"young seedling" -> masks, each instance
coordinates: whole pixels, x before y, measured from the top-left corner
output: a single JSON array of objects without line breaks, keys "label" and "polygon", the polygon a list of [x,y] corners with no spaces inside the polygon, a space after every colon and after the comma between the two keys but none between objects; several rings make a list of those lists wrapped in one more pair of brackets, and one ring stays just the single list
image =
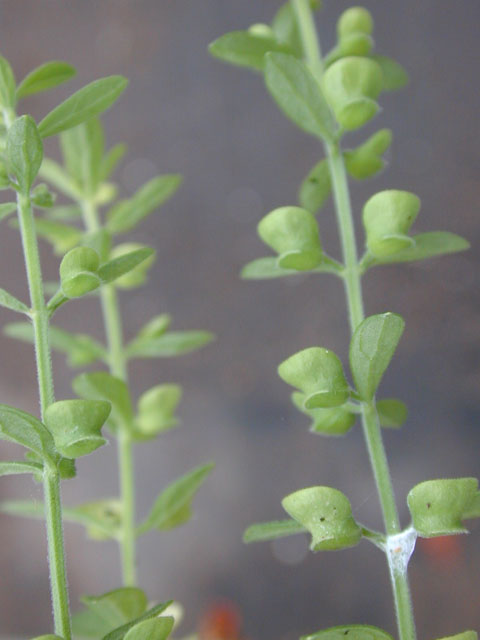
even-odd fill
[{"label": "young seedling", "polygon": [[[373,19],[366,9],[356,6],[343,12],[337,23],[337,44],[326,56],[322,56],[312,12],[320,4],[314,0],[291,0],[280,8],[271,24],[255,24],[246,31],[229,32],[211,44],[210,53],[223,61],[262,72],[267,89],[282,112],[301,129],[320,140],[326,156],[315,165],[300,186],[298,205],[278,208],[266,215],[258,225],[258,235],[275,254],[255,260],[244,267],[242,277],[253,280],[292,276],[298,273],[331,273],[344,283],[350,328],[350,383],[339,358],[323,346],[308,347],[279,364],[278,374],[293,389],[292,403],[312,420],[311,432],[323,435],[344,435],[360,417],[381,506],[385,532],[375,532],[355,521],[349,499],[338,490],[323,485],[298,490],[283,498],[282,505],[290,519],[253,525],[244,533],[245,542],[270,540],[302,532],[311,534],[311,551],[341,549],[356,545],[364,537],[385,553],[390,575],[400,640],[414,640],[416,631],[406,569],[418,536],[431,537],[465,532],[463,520],[480,517],[480,494],[476,478],[428,480],[412,488],[407,498],[412,521],[406,529],[401,528],[380,427],[400,427],[406,417],[406,406],[398,399],[377,399],[377,391],[405,328],[401,316],[388,312],[365,317],[361,278],[372,266],[420,260],[464,250],[469,243],[453,233],[438,231],[412,235],[410,231],[421,206],[416,195],[400,190],[386,190],[372,196],[363,206],[363,224],[367,246],[359,259],[347,175],[361,181],[383,169],[383,155],[392,141],[390,130],[380,130],[355,149],[344,150],[344,139],[350,131],[357,131],[373,119],[379,108],[378,99],[382,92],[399,89],[406,84],[406,73],[398,63],[373,51]],[[332,194],[342,249],[341,262],[332,258],[322,245],[316,216]],[[304,640],[336,640],[348,635],[355,640],[392,640],[390,635],[377,627],[352,624],[311,633]],[[458,640],[474,640],[478,635],[471,630],[453,636]]]},{"label": "young seedling", "polygon": [[[4,329],[8,335],[34,344],[42,414],[39,418],[9,406],[0,404],[0,437],[26,447],[25,461],[0,462],[0,475],[29,473],[44,485],[44,505],[28,501],[12,501],[1,504],[3,512],[46,519],[55,633],[40,638],[71,640],[73,631],[76,637],[135,640],[167,638],[173,627],[173,617],[160,615],[171,604],[167,602],[149,608],[146,595],[136,584],[136,539],[151,529],[167,530],[180,525],[190,519],[193,497],[211,470],[212,464],[201,465],[170,484],[158,497],[146,519],[138,525],[135,518],[135,498],[132,448],[136,442],[149,441],[179,424],[174,414],[181,397],[181,388],[175,384],[159,384],[141,394],[135,411],[128,386],[127,369],[130,359],[175,356],[195,350],[211,341],[212,334],[202,331],[169,332],[170,317],[164,314],[149,320],[129,344],[124,344],[117,291],[141,286],[154,259],[154,249],[128,242],[113,246],[114,238],[134,228],[172,195],[181,183],[180,175],[157,176],[129,198],[115,201],[118,189],[109,179],[126,148],[120,144],[105,152],[103,130],[97,116],[111,106],[127,86],[126,80],[118,75],[98,80],[81,89],[49,113],[38,125],[29,115],[17,117],[17,102],[28,95],[51,88],[71,78],[76,71],[64,62],[46,63],[28,75],[18,86],[8,61],[0,57],[0,98],[3,121],[0,168],[2,189],[15,191],[16,202],[1,204],[1,217],[18,212],[18,221],[11,224],[20,227],[30,293],[30,306],[0,289],[0,304],[27,317],[29,321],[10,324]],[[65,567],[62,519],[83,524],[91,538],[118,541],[124,585],[103,595],[83,597],[84,610],[71,619]],[[60,479],[75,477],[75,458],[87,455],[106,443],[104,424],[118,445],[119,498],[102,497],[92,502],[62,509],[60,494]],[[100,296],[107,344],[103,345],[86,334],[74,334],[51,324],[51,319],[65,303],[90,294]],[[51,347],[65,353],[74,368],[101,361],[109,370],[78,375],[72,384],[77,398],[55,401],[50,353]],[[61,258],[58,279],[47,302],[44,291],[52,286],[43,282],[36,237],[47,239]],[[43,156],[43,138],[59,134],[65,167]],[[38,175],[69,200],[69,204],[55,205],[56,195],[43,183],[35,185]],[[108,204],[105,217],[99,211]]]}]

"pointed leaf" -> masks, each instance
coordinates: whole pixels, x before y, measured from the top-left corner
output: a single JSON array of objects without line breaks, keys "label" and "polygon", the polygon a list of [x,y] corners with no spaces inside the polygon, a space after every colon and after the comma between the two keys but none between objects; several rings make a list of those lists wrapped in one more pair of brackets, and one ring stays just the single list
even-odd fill
[{"label": "pointed leaf", "polygon": [[39,171],[40,176],[51,184],[62,193],[75,200],[79,199],[81,197],[81,193],[78,187],[72,179],[60,165],[49,158],[44,158]]},{"label": "pointed leaf", "polygon": [[15,500],[11,501],[5,501],[0,503],[0,512],[16,516],[39,519],[44,519],[44,506],[42,502],[19,500]]},{"label": "pointed leaf", "polygon": [[3,289],[0,289],[0,305],[11,310],[30,315],[30,309],[22,302],[16,298],[11,294]]},{"label": "pointed leaf", "polygon": [[164,616],[150,619],[139,623],[130,629],[124,637],[125,640],[165,640],[170,634],[174,625],[174,618],[170,616]]},{"label": "pointed leaf", "polygon": [[27,96],[53,88],[66,82],[76,75],[76,69],[67,63],[60,61],[51,61],[41,65],[29,73],[21,82],[16,90],[16,98],[19,100]]},{"label": "pointed leaf", "polygon": [[133,414],[130,396],[128,388],[124,381],[106,372],[83,373],[75,378],[72,385],[75,392],[80,396],[88,399],[105,400],[111,403],[112,407],[112,420],[116,423],[120,423],[126,426],[130,425],[133,419]]},{"label": "pointed leaf", "polygon": [[273,34],[258,35],[247,31],[235,31],[223,35],[209,45],[209,51],[211,55],[225,62],[238,66],[251,68],[260,71],[264,70],[265,62],[265,54],[272,51],[287,53],[291,52],[290,48],[287,44],[278,42]]},{"label": "pointed leaf", "polygon": [[47,635],[38,636],[32,639],[33,640],[65,640],[59,636],[51,634],[45,634]]},{"label": "pointed leaf", "polygon": [[107,212],[106,219],[106,229],[112,233],[123,233],[132,229],[136,226],[146,217],[170,198],[178,189],[182,181],[182,177],[178,174],[168,174],[154,178],[141,187],[132,198],[120,202]]},{"label": "pointed leaf", "polygon": [[6,150],[9,167],[14,174],[17,180],[22,194],[28,194],[31,188],[41,166],[43,157],[43,146],[35,121],[29,116],[21,116],[14,121],[8,131],[6,143]]},{"label": "pointed leaf", "polygon": [[270,53],[266,55],[265,78],[267,87],[279,107],[289,119],[306,132],[327,141],[331,141],[335,134],[335,124],[329,108],[324,98],[319,84],[305,64],[289,54]]},{"label": "pointed leaf", "polygon": [[253,524],[247,528],[243,535],[243,542],[247,543],[268,541],[300,533],[304,533],[308,530],[296,521],[291,519],[268,522]]},{"label": "pointed leaf", "polygon": [[392,636],[388,633],[376,627],[368,625],[344,625],[322,630],[312,634],[302,636],[300,640],[345,640],[345,636],[348,636],[349,640],[393,640]]},{"label": "pointed leaf", "polygon": [[148,247],[144,247],[129,252],[114,258],[101,266],[98,270],[98,275],[104,283],[109,283],[114,281],[137,268],[140,265],[151,258],[153,259],[155,252],[154,250]]},{"label": "pointed leaf", "polygon": [[346,408],[348,405],[329,408],[323,408],[305,409],[305,394],[298,392],[294,392],[291,397],[294,405],[301,411],[307,415],[312,419],[312,423],[310,427],[310,432],[326,436],[341,436],[348,432],[354,425],[356,421],[356,415]]},{"label": "pointed leaf", "polygon": [[128,623],[112,631],[104,636],[102,640],[123,640],[127,632],[136,625],[145,620],[156,618],[172,604],[172,600],[155,606],[135,620]]},{"label": "pointed leaf", "polygon": [[379,257],[375,257],[373,264],[389,264],[394,263],[416,261],[466,250],[470,247],[470,243],[463,238],[455,234],[448,232],[437,231],[433,232],[424,233],[413,236],[414,243],[409,247],[403,250],[393,254]]},{"label": "pointed leaf", "polygon": [[111,76],[94,81],[75,93],[50,112],[39,124],[39,132],[42,138],[48,137],[75,126],[99,114],[109,108],[126,88],[127,80],[120,76]]},{"label": "pointed leaf", "polygon": [[43,471],[43,465],[38,463],[18,461],[13,462],[0,462],[0,476],[34,473],[34,474]]},{"label": "pointed leaf", "polygon": [[97,540],[105,540],[118,538],[121,534],[122,520],[122,505],[120,500],[116,499],[105,499],[96,501],[84,503],[75,507],[64,507],[64,519],[67,521],[84,525],[90,538]]},{"label": "pointed leaf", "polygon": [[387,399],[384,399],[377,401],[376,406],[381,427],[392,428],[399,428],[404,424],[407,418],[408,411],[405,403],[397,399],[391,398]]},{"label": "pointed leaf", "polygon": [[91,198],[96,194],[100,181],[100,168],[104,152],[104,135],[102,126],[99,119],[95,117],[61,133],[60,141],[65,164],[69,174],[84,194]]},{"label": "pointed leaf", "polygon": [[2,56],[0,56],[0,107],[4,109],[15,109],[15,87],[16,83],[13,71],[8,61]]},{"label": "pointed leaf", "polygon": [[52,437],[44,425],[37,418],[16,408],[1,404],[0,407],[0,438],[9,441],[19,444],[33,451],[42,458],[55,456]]},{"label": "pointed leaf", "polygon": [[327,160],[322,160],[314,166],[301,184],[298,197],[301,206],[313,214],[317,213],[323,206],[326,202],[331,192],[331,180],[329,167]]},{"label": "pointed leaf", "polygon": [[141,395],[138,401],[138,412],[135,421],[135,427],[139,431],[139,435],[145,438],[153,437],[158,434],[171,429],[179,423],[174,414],[182,395],[182,391],[180,386],[172,384],[161,384],[150,389]]},{"label": "pointed leaf", "polygon": [[35,220],[35,227],[38,235],[51,243],[56,254],[62,256],[67,252],[74,248],[81,240],[82,236],[82,232],[78,229],[69,225],[51,220],[37,217]]},{"label": "pointed leaf", "polygon": [[188,521],[191,516],[191,505],[195,495],[203,483],[214,467],[213,462],[208,464],[198,467],[189,472],[172,483],[161,493],[154,504],[150,513],[145,521],[137,529],[138,536],[153,528],[164,530],[171,529],[181,525]]},{"label": "pointed leaf", "polygon": [[392,312],[368,317],[357,327],[352,338],[350,346],[350,365],[357,390],[364,400],[371,401],[392,358],[404,329],[404,320],[398,315]]},{"label": "pointed leaf", "polygon": [[212,333],[204,331],[184,331],[180,332],[168,332],[156,338],[137,338],[128,345],[126,349],[127,356],[131,358],[135,357],[144,358],[169,357],[181,355],[189,353],[202,347],[211,342],[214,338]]},{"label": "pointed leaf", "polygon": [[4,203],[0,204],[0,221],[4,219],[10,215],[11,213],[15,212],[17,208],[17,204],[13,202],[6,202],[8,203]]},{"label": "pointed leaf", "polygon": [[452,636],[444,637],[438,640],[478,640],[478,636],[477,632],[472,630],[468,630]]},{"label": "pointed leaf", "polygon": [[295,275],[299,275],[300,271],[296,270],[283,268],[278,265],[277,257],[268,256],[263,258],[255,259],[244,266],[241,272],[241,279],[256,280],[270,279]]},{"label": "pointed leaf", "polygon": [[403,88],[409,81],[408,75],[404,68],[396,61],[386,56],[375,54],[373,58],[381,68],[383,77],[383,91],[394,91]]},{"label": "pointed leaf", "polygon": [[100,178],[102,182],[108,179],[115,170],[117,166],[124,156],[127,150],[127,146],[124,144],[117,144],[109,150],[103,158],[100,167]]}]

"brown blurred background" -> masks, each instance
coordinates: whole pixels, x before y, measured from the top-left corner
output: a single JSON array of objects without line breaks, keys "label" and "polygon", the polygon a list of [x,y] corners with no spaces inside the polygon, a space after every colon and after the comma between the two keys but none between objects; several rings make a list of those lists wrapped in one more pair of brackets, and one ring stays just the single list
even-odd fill
[{"label": "brown blurred background", "polygon": [[[19,79],[44,60],[63,59],[78,67],[78,77],[70,86],[28,100],[24,108],[39,118],[73,89],[101,76],[119,72],[130,78],[129,89],[105,119],[108,144],[125,141],[130,151],[116,176],[125,195],[157,173],[180,171],[186,180],[177,196],[135,232],[135,240],[154,244],[159,255],[147,287],[121,297],[127,338],[153,315],[168,310],[176,319],[175,328],[205,328],[217,333],[217,342],[196,354],[173,360],[135,362],[130,369],[134,395],[159,382],[180,382],[185,388],[181,428],[137,449],[138,515],[143,516],[162,487],[194,465],[213,459],[218,467],[196,500],[194,521],[170,533],[151,533],[142,540],[139,562],[140,582],[152,599],[176,598],[186,606],[186,620],[179,633],[191,631],[212,600],[232,599],[243,612],[245,634],[253,640],[287,639],[335,624],[361,621],[394,631],[387,573],[382,555],[367,543],[340,553],[310,555],[303,536],[272,544],[243,547],[240,534],[250,522],[282,517],[281,498],[298,487],[326,483],[347,493],[360,520],[380,527],[378,504],[359,428],[343,439],[323,439],[309,434],[307,420],[290,406],[288,388],[276,377],[275,366],[295,350],[316,344],[331,348],[347,359],[347,325],[343,293],[338,282],[329,276],[248,284],[237,279],[242,264],[267,253],[255,234],[256,221],[276,206],[295,203],[298,183],[322,154],[317,142],[296,130],[276,109],[258,77],[208,58],[206,44],[225,32],[272,19],[278,0],[97,0],[0,1],[1,52],[10,60]],[[427,478],[479,475],[480,446],[479,197],[480,98],[478,89],[480,5],[477,0],[405,0],[401,2],[364,1],[375,17],[377,50],[403,62],[412,80],[402,93],[382,96],[383,112],[352,143],[380,127],[392,127],[394,138],[389,168],[376,180],[353,185],[352,194],[358,221],[362,204],[376,189],[397,188],[415,191],[424,202],[415,230],[446,229],[466,236],[473,244],[470,252],[430,262],[371,270],[364,282],[368,312],[399,311],[408,325],[398,353],[383,383],[382,393],[406,400],[411,414],[403,430],[384,434],[403,522],[409,523],[404,499],[411,486]],[[409,566],[420,638],[435,638],[480,626],[480,526],[473,525],[473,534],[455,542],[418,548]],[[45,633],[51,626],[43,524],[0,516],[0,631],[7,637]],[[72,601],[77,607],[79,595],[104,592],[120,585],[116,545],[87,541],[83,529],[67,525],[66,540]],[[1,344],[0,400],[35,413],[38,403],[32,349],[3,338]],[[64,483],[64,503],[71,504],[117,493],[115,452],[112,446],[78,462],[78,478]],[[2,224],[0,285],[26,298],[25,278],[17,233]],[[103,336],[98,306],[93,300],[69,304],[55,319],[60,326]],[[325,51],[334,44],[335,19],[350,2],[326,0],[318,21]],[[39,489],[29,480],[1,478],[0,499],[40,498]],[[57,398],[71,397],[71,374],[62,356],[54,355]],[[328,252],[338,255],[337,237],[331,204],[319,219]],[[55,278],[58,263],[43,246],[46,278]],[[16,319],[7,311],[0,312],[1,324]],[[14,452],[2,443],[2,459]]]}]

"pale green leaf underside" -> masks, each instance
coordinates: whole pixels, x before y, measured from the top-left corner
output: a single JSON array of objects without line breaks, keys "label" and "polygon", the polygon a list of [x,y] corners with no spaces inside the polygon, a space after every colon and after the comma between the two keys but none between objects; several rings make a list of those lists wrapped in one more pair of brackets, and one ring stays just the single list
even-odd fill
[{"label": "pale green leaf underside", "polygon": [[248,263],[243,268],[241,272],[242,279],[251,280],[257,280],[272,279],[282,277],[304,275],[310,273],[330,273],[337,274],[338,270],[333,266],[332,262],[327,262],[307,271],[302,271],[290,269],[286,269],[278,266],[278,258],[274,256],[269,256],[256,259]]},{"label": "pale green leaf underside", "polygon": [[315,633],[303,636],[302,636],[300,640],[345,640],[345,636],[348,636],[349,640],[393,640],[392,636],[386,632],[376,627],[368,625],[343,625],[319,631]]},{"label": "pale green leaf underside", "polygon": [[41,464],[30,462],[16,461],[11,462],[0,462],[0,476],[13,475],[31,473],[36,473],[43,470],[43,466]]},{"label": "pale green leaf underside", "polygon": [[122,640],[130,629],[144,620],[148,620],[157,617],[171,605],[173,601],[167,601],[169,602],[162,603],[152,608],[138,618],[116,629],[104,636],[102,640]]},{"label": "pale green leaf underside", "polygon": [[245,543],[269,541],[300,533],[304,533],[308,530],[293,519],[288,520],[275,521],[253,524],[246,529],[243,535],[243,540]]},{"label": "pale green leaf underside", "polygon": [[448,232],[437,231],[419,234],[413,237],[415,243],[407,249],[390,255],[379,258],[375,258],[373,265],[407,262],[426,259],[438,256],[466,250],[470,247],[469,242],[463,238],[455,234]]},{"label": "pale green leaf underside", "polygon": [[206,345],[211,342],[214,338],[212,333],[204,331],[184,331],[180,332],[168,332],[158,337],[150,338],[137,338],[128,345],[126,349],[126,353],[129,358],[135,357],[140,358],[170,357],[189,353]]},{"label": "pale green leaf underside", "polygon": [[29,315],[30,311],[26,305],[4,289],[0,289],[0,305],[11,310],[23,313]]}]

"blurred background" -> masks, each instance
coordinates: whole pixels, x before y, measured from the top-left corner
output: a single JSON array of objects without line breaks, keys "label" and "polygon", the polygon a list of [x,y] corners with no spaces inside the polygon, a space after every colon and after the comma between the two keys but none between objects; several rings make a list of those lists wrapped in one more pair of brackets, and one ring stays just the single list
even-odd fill
[{"label": "blurred background", "polygon": [[[330,276],[244,283],[237,277],[242,264],[268,253],[256,235],[256,222],[274,207],[296,203],[297,186],[323,152],[316,141],[298,131],[277,111],[258,76],[208,58],[206,45],[224,32],[271,20],[279,0],[133,0],[5,1],[0,2],[1,53],[11,61],[18,79],[42,62],[63,58],[78,67],[78,77],[66,87],[28,99],[24,109],[39,119],[73,90],[100,76],[119,73],[131,79],[127,92],[104,118],[109,146],[124,140],[130,149],[116,176],[125,196],[158,173],[182,172],[186,181],[176,196],[135,232],[135,240],[155,246],[158,256],[147,287],[121,296],[126,338],[155,314],[168,311],[174,316],[176,329],[207,329],[216,333],[216,342],[195,354],[176,359],[134,362],[130,370],[134,396],[160,382],[180,382],[186,392],[180,410],[182,427],[136,449],[138,516],[144,516],[162,487],[189,469],[213,458],[218,466],[196,500],[194,520],[178,530],[145,536],[139,555],[140,582],[152,600],[175,598],[185,606],[186,616],[178,636],[195,630],[212,603],[234,603],[243,621],[232,623],[236,633],[254,640],[290,639],[332,625],[350,622],[375,624],[395,633],[388,577],[382,554],[366,543],[347,551],[311,555],[304,536],[247,547],[240,542],[243,529],[252,522],[283,517],[280,500],[291,491],[314,484],[333,485],[348,494],[359,521],[381,527],[379,508],[359,426],[342,439],[325,439],[308,433],[308,420],[290,406],[289,391],[276,374],[276,365],[297,350],[317,344],[335,350],[346,362],[348,326],[341,284]],[[401,3],[364,0],[375,19],[376,49],[402,62],[412,81],[401,93],[382,95],[383,112],[351,144],[380,127],[392,127],[395,138],[387,170],[374,180],[351,185],[359,232],[361,206],[371,194],[386,187],[415,191],[424,202],[414,230],[449,230],[467,237],[473,246],[470,252],[423,263],[373,269],[365,279],[366,309],[371,313],[395,310],[407,319],[400,349],[382,384],[382,394],[406,400],[411,414],[403,430],[384,433],[403,524],[409,523],[404,498],[413,485],[428,478],[479,475],[480,446],[479,197],[480,96],[478,86],[480,4],[475,0],[405,0]],[[419,636],[430,639],[480,627],[480,527],[473,523],[471,536],[418,545],[410,567]],[[0,521],[0,630],[6,637],[38,635],[51,627],[44,524],[1,516]],[[116,545],[89,541],[80,527],[65,526],[71,598],[76,609],[80,594],[98,594],[120,585]],[[1,344],[0,401],[36,413],[38,406],[32,348],[3,337]],[[71,504],[117,494],[115,449],[112,445],[78,462],[78,478],[64,483],[64,502]],[[1,285],[26,299],[25,279],[18,234],[3,224],[0,255]],[[56,316],[57,325],[102,337],[102,324],[95,299],[70,304]],[[324,51],[334,45],[336,19],[350,2],[326,0],[318,20]],[[0,499],[41,498],[40,489],[29,480],[1,478]],[[324,246],[337,257],[339,247],[331,203],[319,217]],[[71,373],[62,355],[53,356],[57,398],[71,398]],[[48,246],[41,246],[47,280],[55,277],[58,265]],[[1,325],[16,319],[7,310],[1,311]],[[14,451],[1,443],[2,460]],[[47,150],[57,156],[55,141]]]}]

